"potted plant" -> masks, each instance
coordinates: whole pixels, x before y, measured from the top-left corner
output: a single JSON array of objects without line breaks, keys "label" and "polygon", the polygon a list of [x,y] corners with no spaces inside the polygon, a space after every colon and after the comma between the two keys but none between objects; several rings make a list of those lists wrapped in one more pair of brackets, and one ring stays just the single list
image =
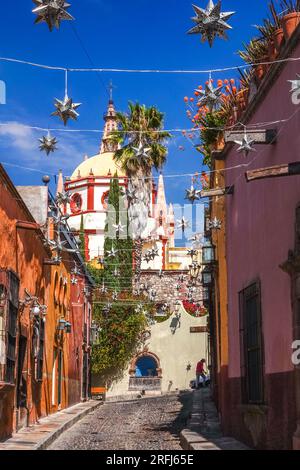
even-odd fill
[{"label": "potted plant", "polygon": [[279,53],[282,46],[284,42],[284,36],[283,29],[281,25],[281,21],[279,16],[274,5],[273,0],[270,1],[269,7],[275,28],[273,35],[274,43],[277,53]]},{"label": "potted plant", "polygon": [[268,45],[266,39],[252,39],[249,44],[243,44],[245,51],[238,51],[238,53],[243,60],[248,63],[254,65],[254,71],[258,81],[260,82],[264,76],[268,69],[268,65],[263,63],[268,62]]},{"label": "potted plant", "polygon": [[255,28],[261,33],[262,39],[267,41],[268,47],[268,56],[270,61],[274,61],[276,58],[277,54],[277,50],[275,46],[274,36],[276,29],[276,25],[272,23],[269,19],[265,19],[263,23],[263,25],[255,25]]},{"label": "potted plant", "polygon": [[286,41],[288,41],[300,23],[300,0],[282,0],[281,5],[282,9],[286,12],[282,19],[282,25],[284,36]]}]

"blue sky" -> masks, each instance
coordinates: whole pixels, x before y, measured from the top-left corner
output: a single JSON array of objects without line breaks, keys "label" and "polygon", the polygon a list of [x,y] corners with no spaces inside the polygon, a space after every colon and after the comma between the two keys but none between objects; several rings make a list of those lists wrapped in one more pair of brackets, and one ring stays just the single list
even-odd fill
[{"label": "blue sky", "polygon": [[[236,53],[243,43],[255,34],[254,24],[260,23],[266,15],[267,1],[257,0],[247,1],[223,0],[223,11],[236,11],[236,15],[229,21],[233,28],[228,42],[217,39],[212,49],[206,44],[202,45],[198,37],[185,34],[192,25],[190,18],[193,14],[190,0],[69,0],[72,5],[70,11],[77,21],[63,23],[60,30],[50,33],[45,24],[34,25],[33,4],[30,0],[15,0],[11,2],[5,2],[1,9],[0,30],[1,56],[17,58],[40,63],[68,67],[138,68],[157,69],[207,69],[224,67],[242,63]],[[61,167],[65,175],[70,175],[86,153],[91,156],[97,153],[101,135],[83,133],[75,134],[57,134],[60,149],[49,157],[39,151],[37,140],[42,133],[23,129],[21,124],[45,127],[62,127],[57,117],[50,117],[55,97],[62,98],[64,93],[64,77],[62,73],[0,62],[0,80],[5,80],[7,87],[7,105],[0,105],[0,122],[11,122],[9,127],[0,129],[0,161],[21,165],[37,171],[22,170],[3,164],[14,182],[19,185],[40,184],[43,174],[57,174]],[[96,74],[73,73],[69,79],[69,94],[77,102],[82,102],[79,121],[68,126],[73,129],[103,129],[102,115],[107,106],[108,95],[105,87],[112,78],[115,86],[114,97],[118,110],[126,110],[128,100],[138,101],[147,105],[155,105],[166,114],[165,124],[167,128],[190,127],[186,117],[183,97],[191,94],[196,86],[206,81],[208,76],[186,75]],[[177,134],[170,144],[168,162],[164,170],[165,174],[190,173],[201,170],[201,157],[184,138]],[[166,191],[169,202],[182,203],[186,189],[190,184],[190,178],[166,178]],[[197,5],[205,8],[208,0],[194,0]],[[235,74],[229,73],[225,75],[219,74],[215,78],[231,78]],[[185,146],[185,152],[178,149],[181,145]]]}]

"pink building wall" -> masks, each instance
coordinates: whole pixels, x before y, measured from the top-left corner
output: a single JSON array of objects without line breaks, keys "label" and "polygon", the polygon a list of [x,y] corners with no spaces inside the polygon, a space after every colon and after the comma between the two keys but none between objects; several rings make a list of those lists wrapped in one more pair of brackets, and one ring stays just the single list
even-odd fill
[{"label": "pink building wall", "polygon": [[[288,421],[282,426],[293,427],[291,416],[293,412],[290,402],[293,398],[293,387],[291,374],[293,367],[291,360],[292,332],[291,286],[290,277],[278,267],[287,259],[289,250],[294,248],[295,209],[300,200],[300,178],[296,176],[274,179],[268,179],[246,183],[245,171],[299,160],[300,142],[300,107],[292,104],[290,90],[292,85],[287,81],[295,79],[300,65],[294,62],[286,64],[275,82],[271,85],[267,94],[261,101],[249,124],[253,124],[290,118],[289,122],[271,125],[267,128],[277,128],[278,132],[277,142],[273,145],[255,145],[257,152],[253,152],[246,156],[236,152],[237,146],[233,146],[226,157],[226,168],[242,164],[249,163],[248,168],[242,167],[226,172],[226,186],[234,185],[234,196],[226,196],[227,228],[228,298],[229,332],[229,378],[234,382],[241,377],[240,360],[239,315],[239,292],[257,279],[260,279],[265,360],[266,390],[266,399],[271,408],[268,412],[269,420],[277,414],[276,407],[280,406]],[[232,402],[238,401],[238,393],[234,386]],[[299,58],[300,52],[299,45],[292,55]],[[275,379],[278,383],[277,390],[271,390]],[[280,396],[280,404],[274,404]],[[272,447],[272,437],[268,445]]]}]

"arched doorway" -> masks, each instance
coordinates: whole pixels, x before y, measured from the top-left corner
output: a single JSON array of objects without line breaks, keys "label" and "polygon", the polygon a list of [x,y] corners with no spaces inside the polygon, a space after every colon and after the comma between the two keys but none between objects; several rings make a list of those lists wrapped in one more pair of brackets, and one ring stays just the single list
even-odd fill
[{"label": "arched doorway", "polygon": [[135,378],[136,377],[153,377],[158,376],[158,371],[157,373],[158,366],[157,362],[153,356],[149,356],[145,355],[137,359],[136,366]]},{"label": "arched doorway", "polygon": [[160,361],[158,357],[154,354],[147,351],[140,354],[134,358],[131,364],[130,371],[129,386],[129,390],[134,391],[157,391],[161,390],[162,372],[160,365]]}]

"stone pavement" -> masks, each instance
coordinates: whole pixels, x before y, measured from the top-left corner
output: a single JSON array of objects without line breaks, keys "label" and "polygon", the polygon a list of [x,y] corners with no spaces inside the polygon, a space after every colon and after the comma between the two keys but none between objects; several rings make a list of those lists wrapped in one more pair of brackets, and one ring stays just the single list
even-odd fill
[{"label": "stone pavement", "polygon": [[45,450],[51,443],[83,417],[92,412],[103,404],[102,402],[91,400],[91,401],[80,403],[69,408],[40,419],[38,424],[33,425],[27,428],[24,428],[7,440],[0,443],[0,451],[3,450]]},{"label": "stone pavement", "polygon": [[217,411],[213,402],[210,396],[210,390],[206,389],[194,390],[194,393],[192,411],[188,423],[187,428],[181,432],[181,445],[184,450],[251,450],[247,446],[233,438],[223,436]]}]

